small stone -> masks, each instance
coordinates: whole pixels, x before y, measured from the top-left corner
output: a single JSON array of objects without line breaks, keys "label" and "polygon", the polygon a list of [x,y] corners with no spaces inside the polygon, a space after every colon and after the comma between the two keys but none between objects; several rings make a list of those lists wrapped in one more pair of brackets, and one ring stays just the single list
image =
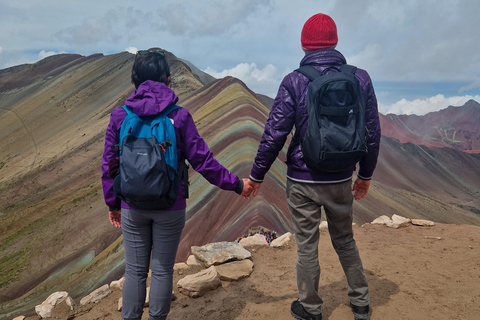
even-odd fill
[{"label": "small stone", "polygon": [[326,221],[322,221],[319,226],[319,229],[322,230],[328,230],[328,222]]},{"label": "small stone", "polygon": [[422,226],[433,226],[436,224],[432,221],[419,219],[412,219],[411,222],[413,225]]},{"label": "small stone", "polygon": [[110,289],[116,289],[121,291],[123,290],[123,286],[125,281],[125,277],[122,277],[121,279],[114,281],[113,280],[110,284]]},{"label": "small stone", "polygon": [[203,266],[203,262],[195,257],[194,255],[190,255],[187,259],[186,265],[187,264],[189,266]]},{"label": "small stone", "polygon": [[425,236],[425,239],[430,239],[441,240],[444,238],[440,237],[430,236]]},{"label": "small stone", "polygon": [[180,292],[185,295],[189,296],[193,298],[199,297],[205,294],[210,291],[214,290],[223,285],[222,284],[216,269],[215,266],[211,266],[211,267],[196,274],[186,276],[186,277],[178,281],[177,286]]},{"label": "small stone", "polygon": [[375,219],[371,222],[371,224],[375,224],[384,225],[393,221],[388,217],[389,216],[383,215]]},{"label": "small stone", "polygon": [[240,261],[236,261],[216,266],[217,271],[221,280],[228,281],[237,281],[247,277],[253,272],[253,267],[254,265],[252,261],[248,259]]},{"label": "small stone", "polygon": [[281,236],[275,239],[271,242],[270,246],[275,248],[280,247],[282,247],[292,240],[293,236],[289,231]]},{"label": "small stone", "polygon": [[52,294],[41,304],[35,307],[35,312],[42,318],[48,318],[52,316],[52,313],[55,307],[65,302],[68,307],[73,311],[74,302],[72,298],[68,294],[65,290],[60,292],[56,292]]},{"label": "small stone", "polygon": [[244,238],[239,241],[239,245],[245,248],[245,247],[258,246],[268,246],[268,244],[264,235],[258,234],[254,234],[254,235]]},{"label": "small stone", "polygon": [[105,284],[105,285],[97,289],[88,295],[84,297],[80,300],[80,305],[85,305],[89,303],[95,303],[109,295],[112,291],[110,289],[108,284]]},{"label": "small stone", "polygon": [[190,267],[187,264],[182,262],[183,263],[175,263],[174,266],[174,270],[176,270],[176,271],[188,269]]},{"label": "small stone", "polygon": [[19,316],[13,319],[14,320],[24,320],[25,318],[25,316]]}]

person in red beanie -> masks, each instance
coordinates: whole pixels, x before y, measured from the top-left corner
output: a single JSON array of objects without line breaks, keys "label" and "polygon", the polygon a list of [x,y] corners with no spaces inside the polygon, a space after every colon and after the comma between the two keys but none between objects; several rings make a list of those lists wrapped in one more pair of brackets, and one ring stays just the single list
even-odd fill
[{"label": "person in red beanie", "polygon": [[[323,301],[318,291],[319,287],[320,269],[318,260],[319,226],[323,207],[327,219],[329,232],[333,246],[338,256],[348,283],[348,295],[355,320],[370,320],[369,294],[367,280],[353,235],[353,214],[352,207],[354,199],[359,200],[366,197],[377,161],[379,150],[381,133],[377,102],[371,79],[365,70],[357,68],[355,72],[365,105],[365,116],[367,152],[358,163],[359,167],[356,179],[352,186],[352,178],[355,165],[339,172],[327,172],[314,169],[306,165],[301,146],[307,127],[308,120],[307,103],[307,89],[310,83],[309,78],[298,71],[291,72],[283,79],[270,112],[251,172],[247,183],[253,186],[253,195],[255,196],[272,164],[283,147],[287,137],[295,126],[295,132],[288,149],[287,158],[287,177],[286,192],[297,244],[297,283],[299,299],[291,303],[291,314],[298,320],[322,320],[321,310]],[[330,16],[320,13],[308,18],[301,32],[301,44],[305,54],[299,66],[311,65],[320,72],[330,73],[338,71],[346,62],[345,57],[335,49],[338,41],[336,24]]]}]

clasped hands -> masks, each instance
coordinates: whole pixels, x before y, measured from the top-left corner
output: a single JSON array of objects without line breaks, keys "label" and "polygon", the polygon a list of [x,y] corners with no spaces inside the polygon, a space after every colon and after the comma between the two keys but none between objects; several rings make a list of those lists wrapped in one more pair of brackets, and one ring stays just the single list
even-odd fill
[{"label": "clasped hands", "polygon": [[243,190],[241,194],[244,200],[245,199],[250,199],[250,197],[253,191],[253,197],[255,197],[256,196],[261,184],[253,181],[249,179],[244,179],[246,178],[242,179],[244,184]]}]

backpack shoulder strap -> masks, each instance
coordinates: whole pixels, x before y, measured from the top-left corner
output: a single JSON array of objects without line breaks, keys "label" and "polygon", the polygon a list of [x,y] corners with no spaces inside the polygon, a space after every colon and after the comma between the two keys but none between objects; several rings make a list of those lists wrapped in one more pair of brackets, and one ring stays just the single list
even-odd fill
[{"label": "backpack shoulder strap", "polygon": [[295,70],[295,71],[299,72],[307,77],[310,81],[314,81],[314,79],[322,75],[322,73],[310,65],[305,65],[301,67]]},{"label": "backpack shoulder strap", "polygon": [[175,104],[171,104],[173,105],[170,105],[164,109],[161,113],[167,115],[171,113],[173,111],[179,108],[181,108],[181,107]]},{"label": "backpack shoulder strap", "polygon": [[341,65],[340,70],[342,72],[349,73],[354,75],[357,69],[357,67],[350,65],[346,64],[342,64],[344,65]]}]

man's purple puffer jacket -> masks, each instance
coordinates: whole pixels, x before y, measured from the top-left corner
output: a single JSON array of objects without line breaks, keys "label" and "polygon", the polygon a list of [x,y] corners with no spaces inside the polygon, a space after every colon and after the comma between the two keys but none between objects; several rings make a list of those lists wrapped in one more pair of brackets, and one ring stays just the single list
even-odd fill
[{"label": "man's purple puffer jacket", "polygon": [[[351,180],[355,166],[344,171],[335,173],[319,172],[307,167],[303,159],[301,144],[307,128],[307,118],[306,99],[309,82],[308,78],[299,72],[294,71],[286,76],[281,84],[269,115],[250,176],[251,181],[261,182],[284,145],[288,135],[295,127],[295,133],[288,149],[287,158],[287,178],[298,182],[313,183],[338,183]],[[363,157],[359,163],[358,177],[365,180],[370,180],[376,166],[379,150],[381,134],[377,102],[370,76],[365,70],[357,69],[355,76],[359,81],[366,104],[366,124],[368,133],[367,142],[368,153]],[[308,52],[299,65],[313,65],[317,70],[322,71],[327,68],[339,69],[341,65],[346,63],[344,56],[338,51],[334,49],[322,49]]]}]

